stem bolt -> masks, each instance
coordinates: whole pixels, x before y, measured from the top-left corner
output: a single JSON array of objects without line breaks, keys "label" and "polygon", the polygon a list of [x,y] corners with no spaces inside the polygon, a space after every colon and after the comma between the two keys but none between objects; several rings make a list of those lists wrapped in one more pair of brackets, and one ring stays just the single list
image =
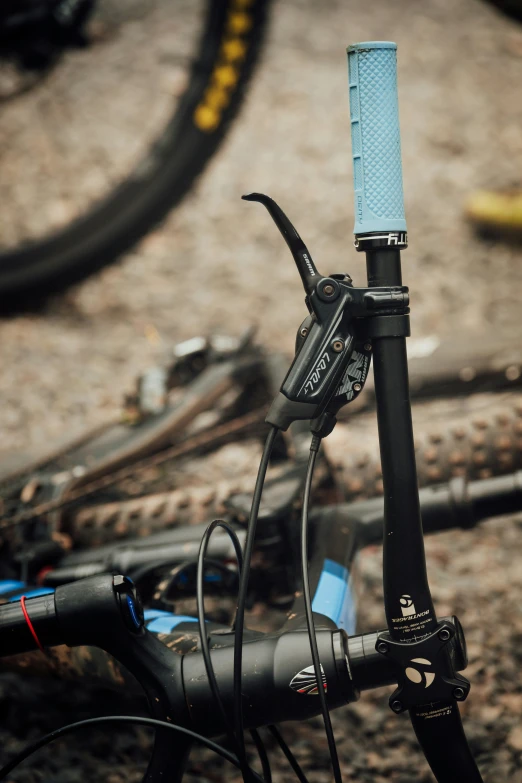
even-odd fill
[{"label": "stem bolt", "polygon": [[382,641],[378,643],[377,647],[377,651],[382,654],[386,654],[388,651],[388,645],[384,642]]},{"label": "stem bolt", "polygon": [[453,691],[453,695],[456,700],[463,700],[465,697],[465,693],[464,689],[460,687],[456,687]]},{"label": "stem bolt", "polygon": [[402,703],[398,700],[394,700],[391,704],[391,708],[394,712],[398,713],[402,711]]},{"label": "stem bolt", "polygon": [[335,352],[341,352],[344,348],[344,342],[341,340],[336,340],[332,343],[332,347]]},{"label": "stem bolt", "polygon": [[353,387],[354,391],[358,392],[361,391],[362,387],[362,385],[358,382],[353,385]]},{"label": "stem bolt", "polygon": [[439,632],[438,636],[441,641],[447,641],[450,637],[451,635],[449,630],[447,629],[443,629]]},{"label": "stem bolt", "polygon": [[335,290],[334,286],[330,284],[326,284],[322,289],[322,293],[326,296],[331,296],[334,294]]},{"label": "stem bolt", "polygon": [[300,334],[302,337],[306,337],[308,333],[308,329],[305,327],[304,327],[300,330]]}]

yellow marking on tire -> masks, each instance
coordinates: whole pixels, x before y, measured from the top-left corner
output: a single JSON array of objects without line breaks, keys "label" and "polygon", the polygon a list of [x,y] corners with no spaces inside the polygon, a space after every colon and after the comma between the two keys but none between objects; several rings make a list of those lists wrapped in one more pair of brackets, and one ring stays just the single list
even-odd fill
[{"label": "yellow marking on tire", "polygon": [[229,92],[223,90],[217,87],[211,86],[213,87],[208,88],[204,95],[203,104],[219,112],[229,104],[231,96]]},{"label": "yellow marking on tire", "polygon": [[219,87],[223,89],[227,89],[235,87],[239,79],[240,74],[238,70],[231,65],[223,65],[215,68],[213,75],[213,82]]},{"label": "yellow marking on tire", "polygon": [[221,112],[205,104],[200,104],[196,109],[194,115],[194,121],[196,125],[201,131],[208,132],[212,132],[219,126],[221,119]]},{"label": "yellow marking on tire", "polygon": [[252,25],[252,17],[246,13],[238,12],[232,12],[228,14],[227,26],[230,31],[237,35],[243,34],[249,31]]},{"label": "yellow marking on tire", "polygon": [[241,76],[240,68],[232,63],[245,59],[248,49],[248,43],[239,37],[249,31],[253,24],[253,18],[250,14],[238,9],[244,9],[253,4],[256,0],[232,0],[227,18],[227,32],[221,43],[219,59],[210,78],[208,86],[201,101],[195,109],[193,117],[194,124],[200,131],[210,133],[216,130],[220,125],[223,111],[228,105]]},{"label": "yellow marking on tire", "polygon": [[245,58],[247,50],[247,45],[239,38],[230,38],[223,42],[221,51],[224,57],[224,59],[230,62],[234,62]]}]

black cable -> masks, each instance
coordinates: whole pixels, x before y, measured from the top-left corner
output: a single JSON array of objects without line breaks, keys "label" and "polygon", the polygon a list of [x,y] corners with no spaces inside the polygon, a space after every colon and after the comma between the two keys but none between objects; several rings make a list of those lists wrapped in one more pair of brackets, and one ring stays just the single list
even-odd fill
[{"label": "black cable", "polygon": [[[140,581],[147,577],[159,568],[165,568],[172,564],[172,559],[168,560],[156,560],[140,566],[137,566],[133,569],[128,569],[128,576],[132,579],[135,584],[138,585]],[[124,573],[127,573],[126,569]]]},{"label": "black cable", "polygon": [[238,741],[226,713],[219,689],[212,663],[205,624],[204,591],[205,558],[211,535],[218,526],[224,529],[229,535],[234,547],[240,575],[243,567],[243,555],[240,542],[233,528],[224,521],[217,519],[210,523],[202,538],[198,556],[196,588],[197,614],[200,636],[201,651],[211,690],[220,712],[228,737],[234,748],[238,748]]},{"label": "black cable", "polygon": [[262,766],[263,778],[266,783],[272,783],[272,776],[270,764],[266,748],[257,729],[251,729],[250,734],[257,750],[260,761]]},{"label": "black cable", "polygon": [[[202,538],[198,556],[196,593],[197,607],[197,615],[200,634],[202,655],[211,690],[220,712],[229,740],[234,748],[238,747],[237,739],[226,713],[212,663],[205,625],[204,596],[204,579],[206,554],[212,533],[218,526],[226,531],[233,544],[238,564],[239,576],[243,566],[243,555],[240,542],[234,529],[225,521],[217,519],[208,526]],[[253,728],[251,735],[259,756],[263,772],[263,777],[266,783],[272,783],[271,769],[266,749],[258,732]],[[249,773],[253,770],[248,766]]]},{"label": "black cable", "polygon": [[[226,749],[203,736],[184,727],[163,721],[139,716],[118,716],[103,716],[84,720],[70,724],[55,730],[30,744],[5,766],[0,769],[0,780],[4,780],[12,771],[16,767],[33,753],[58,738],[84,727],[106,723],[118,722],[149,726],[154,728],[169,729],[189,736],[192,740],[196,740],[240,769],[240,763],[237,757],[230,753]],[[260,783],[264,783],[263,779],[255,772],[251,771],[253,778]]]},{"label": "black cable", "polygon": [[309,583],[308,560],[308,517],[311,488],[315,463],[321,440],[318,436],[314,435],[311,442],[309,459],[303,495],[301,534],[301,561],[303,585],[303,594],[307,625],[319,699],[321,706],[334,776],[335,783],[342,783],[342,778],[333,730],[323,685],[323,677],[316,637]]},{"label": "black cable", "polygon": [[271,725],[267,727],[279,745],[293,770],[301,783],[309,783],[300,766],[295,757],[286,743],[277,726],[275,725]]},{"label": "black cable", "polygon": [[246,537],[244,553],[244,563],[240,577],[235,625],[234,660],[234,722],[235,732],[239,748],[239,758],[247,769],[243,723],[242,686],[242,657],[244,622],[249,574],[262,491],[274,442],[279,429],[273,426],[267,437],[258,471]]}]

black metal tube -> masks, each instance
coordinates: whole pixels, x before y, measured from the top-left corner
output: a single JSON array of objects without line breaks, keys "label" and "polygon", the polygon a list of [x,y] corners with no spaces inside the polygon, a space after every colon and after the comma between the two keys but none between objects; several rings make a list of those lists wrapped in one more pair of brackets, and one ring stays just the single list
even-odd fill
[{"label": "black metal tube", "polygon": [[[384,337],[374,339],[374,372],[379,436],[384,489],[384,562],[385,608],[388,627],[393,639],[406,641],[411,638],[425,635],[433,630],[436,624],[436,618],[427,580],[415,458],[408,377],[405,337]],[[396,250],[379,250],[366,253],[369,285],[401,285],[400,252]]]},{"label": "black metal tube", "polygon": [[468,486],[468,495],[474,518],[478,521],[493,517],[520,511],[522,507],[522,470],[510,475],[495,477],[481,481],[471,482]]},{"label": "black metal tube", "polygon": [[366,253],[367,274],[368,278],[368,285],[372,287],[399,286],[402,285],[401,260],[400,251],[396,249],[380,248]]},{"label": "black metal tube", "polygon": [[[0,655],[5,656],[21,653],[37,649],[37,644],[32,635],[19,600],[0,606]],[[54,605],[54,594],[26,599],[25,606],[28,616],[42,645],[51,646],[62,642]]]}]

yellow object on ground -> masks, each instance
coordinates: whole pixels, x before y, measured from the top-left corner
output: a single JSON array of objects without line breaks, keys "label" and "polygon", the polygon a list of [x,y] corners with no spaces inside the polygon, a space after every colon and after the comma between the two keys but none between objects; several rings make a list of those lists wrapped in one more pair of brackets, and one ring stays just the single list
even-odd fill
[{"label": "yellow object on ground", "polygon": [[465,215],[478,229],[491,230],[496,233],[504,231],[510,233],[522,234],[522,188],[508,191],[478,191],[471,195],[465,206]]}]

